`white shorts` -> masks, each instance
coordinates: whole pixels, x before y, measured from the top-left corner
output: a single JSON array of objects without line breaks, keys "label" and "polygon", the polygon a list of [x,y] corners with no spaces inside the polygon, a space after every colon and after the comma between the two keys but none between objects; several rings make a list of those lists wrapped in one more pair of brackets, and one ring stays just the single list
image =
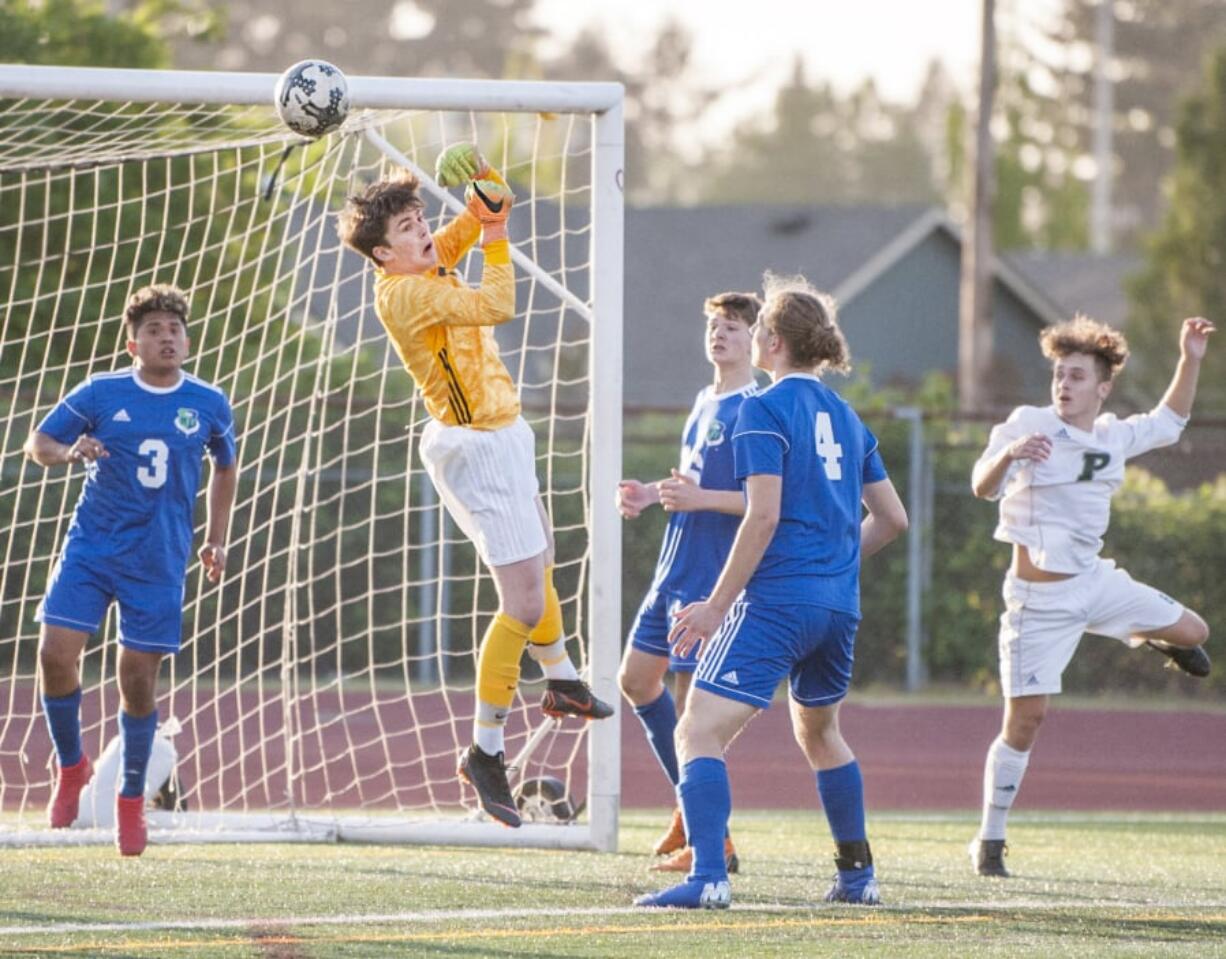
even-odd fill
[{"label": "white shorts", "polygon": [[1004,607],[999,638],[1001,689],[1006,698],[1062,692],[1062,674],[1073,656],[1083,633],[1093,633],[1126,642],[1135,634],[1168,627],[1180,619],[1185,607],[1156,589],[1135,580],[1110,560],[1099,559],[1094,569],[1065,580],[1047,583],[1027,582],[1008,573],[1003,586]]},{"label": "white shorts", "polygon": [[544,553],[548,544],[537,504],[539,486],[535,470],[535,443],[533,431],[521,417],[509,426],[491,431],[444,425],[434,419],[425,427],[420,444],[421,460],[450,516],[475,546],[484,563],[492,567],[511,564]]}]

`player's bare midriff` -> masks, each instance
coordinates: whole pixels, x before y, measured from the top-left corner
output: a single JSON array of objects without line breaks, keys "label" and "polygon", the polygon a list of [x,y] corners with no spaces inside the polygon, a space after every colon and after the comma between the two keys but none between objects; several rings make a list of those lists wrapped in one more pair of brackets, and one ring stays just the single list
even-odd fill
[{"label": "player's bare midriff", "polygon": [[1014,544],[1013,557],[1011,572],[1019,579],[1030,582],[1053,582],[1065,580],[1071,578],[1073,574],[1065,574],[1046,571],[1041,569],[1034,564],[1026,547],[1018,544]]}]

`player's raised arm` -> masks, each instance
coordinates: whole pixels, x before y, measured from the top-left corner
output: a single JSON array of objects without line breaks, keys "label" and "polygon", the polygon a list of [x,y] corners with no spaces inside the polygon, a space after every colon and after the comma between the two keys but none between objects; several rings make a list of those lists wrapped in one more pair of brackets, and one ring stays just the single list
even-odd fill
[{"label": "player's raised arm", "polygon": [[1161,401],[1178,415],[1186,419],[1190,415],[1196,392],[1201,364],[1207,350],[1209,338],[1216,328],[1212,321],[1199,317],[1184,319],[1180,332],[1180,358],[1171,382]]}]

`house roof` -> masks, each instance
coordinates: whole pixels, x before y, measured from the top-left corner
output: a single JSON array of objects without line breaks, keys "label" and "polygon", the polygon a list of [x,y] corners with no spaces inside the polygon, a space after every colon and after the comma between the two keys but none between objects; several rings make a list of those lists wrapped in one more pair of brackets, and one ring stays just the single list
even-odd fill
[{"label": "house roof", "polygon": [[[627,407],[683,407],[711,375],[702,353],[704,299],[723,290],[760,290],[763,271],[802,273],[846,307],[936,232],[960,246],[962,232],[943,209],[915,205],[778,207],[730,206],[629,208],[625,220],[625,400]],[[1063,253],[998,256],[993,263],[995,278],[1025,305],[1037,324],[1053,323],[1077,309],[1114,317],[1110,291],[1121,301],[1120,279],[1134,262],[1128,257],[1104,259]],[[553,274],[564,261],[567,287],[582,300],[588,298],[587,267],[589,232],[585,210],[539,203],[522,211],[512,233],[522,237],[529,228],[536,242],[519,239],[520,247]],[[329,242],[313,274],[330,280],[307,293],[315,310],[334,296],[340,342],[381,344],[383,337],[369,300],[369,274],[361,259]],[[576,327],[587,323],[571,310],[558,312],[556,296],[529,283],[520,271],[520,308],[531,302],[534,318],[525,332],[517,325],[497,331],[505,351],[542,349],[553,342],[558,315],[563,316],[563,339],[570,342],[586,335]],[[304,226],[322,230],[324,217]],[[388,349],[387,362],[399,362]]]},{"label": "house roof", "polygon": [[1007,254],[1002,258],[1044,290],[1059,307],[1061,315],[1066,318],[1080,312],[1122,329],[1126,324],[1129,306],[1126,291],[1126,280],[1141,267],[1142,261],[1138,255],[1129,253],[1099,254],[1077,251],[1026,251]]},{"label": "house roof", "polygon": [[[702,302],[706,296],[725,290],[758,290],[765,268],[778,273],[802,273],[818,287],[830,291],[844,308],[932,235],[941,232],[960,247],[962,232],[943,209],[920,206],[862,206],[771,207],[759,206],[636,209],[626,212],[625,393],[627,407],[680,406],[710,375],[702,354]],[[1062,309],[1036,284],[1008,260],[993,260],[994,277],[1022,302],[1040,325],[1059,320]]]}]

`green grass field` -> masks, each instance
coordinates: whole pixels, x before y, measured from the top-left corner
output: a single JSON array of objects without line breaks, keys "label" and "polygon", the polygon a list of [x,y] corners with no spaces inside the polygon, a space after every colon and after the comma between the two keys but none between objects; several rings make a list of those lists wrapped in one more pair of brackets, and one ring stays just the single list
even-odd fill
[{"label": "green grass field", "polygon": [[964,847],[976,824],[970,816],[877,815],[870,824],[885,908],[830,907],[821,901],[833,869],[824,822],[817,813],[735,813],[733,826],[744,868],[734,879],[733,909],[715,914],[627,909],[634,895],[663,886],[660,876],[647,872],[649,847],[666,816],[634,812],[624,816],[621,854],[339,845],[153,846],[140,861],[124,861],[104,847],[0,850],[0,955],[296,957],[368,956],[713,957],[736,956],[1226,956],[1226,816],[1016,815],[1010,831],[1012,880],[981,880],[970,873]]}]

